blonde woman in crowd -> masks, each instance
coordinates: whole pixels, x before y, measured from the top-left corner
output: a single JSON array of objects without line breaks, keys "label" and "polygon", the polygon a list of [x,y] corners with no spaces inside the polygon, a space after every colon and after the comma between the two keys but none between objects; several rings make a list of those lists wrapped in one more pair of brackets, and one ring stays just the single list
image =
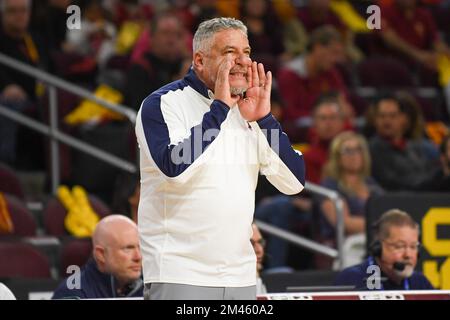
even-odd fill
[{"label": "blonde woman in crowd", "polygon": [[[371,168],[371,162],[367,143],[364,137],[359,134],[347,131],[340,134],[334,138],[330,146],[330,154],[329,159],[324,168],[323,178],[321,185],[325,187],[336,191],[340,194],[344,201],[344,217],[345,233],[347,237],[353,235],[365,233],[365,208],[367,200],[370,196],[382,193],[382,189],[378,185],[370,176]],[[320,202],[321,216],[319,222],[320,237],[323,242],[333,242],[335,238],[335,229],[337,217],[336,211],[333,202],[328,199],[325,199]]]}]

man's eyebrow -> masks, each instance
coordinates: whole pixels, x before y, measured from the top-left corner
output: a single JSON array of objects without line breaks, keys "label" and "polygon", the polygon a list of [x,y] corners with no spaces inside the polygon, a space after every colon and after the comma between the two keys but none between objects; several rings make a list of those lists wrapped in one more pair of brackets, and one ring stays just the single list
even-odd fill
[{"label": "man's eyebrow", "polygon": [[[227,45],[223,48],[223,51],[225,51],[229,49],[231,49],[236,50],[237,48],[233,46]],[[243,50],[243,51],[247,51],[249,52],[251,51],[251,47],[247,46],[249,47],[245,47]]]}]

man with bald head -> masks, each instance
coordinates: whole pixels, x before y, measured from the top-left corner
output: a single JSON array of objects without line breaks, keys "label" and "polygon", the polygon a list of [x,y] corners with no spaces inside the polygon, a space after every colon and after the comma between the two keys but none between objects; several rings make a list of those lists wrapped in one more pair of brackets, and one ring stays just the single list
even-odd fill
[{"label": "man with bald head", "polygon": [[79,282],[80,286],[76,287],[76,282],[73,275],[65,280],[54,292],[53,299],[70,298],[105,298],[128,297],[143,297],[143,287],[141,277],[141,257],[137,227],[135,223],[130,219],[122,215],[111,215],[102,219],[97,225],[92,238],[93,246],[93,256],[82,269]]}]

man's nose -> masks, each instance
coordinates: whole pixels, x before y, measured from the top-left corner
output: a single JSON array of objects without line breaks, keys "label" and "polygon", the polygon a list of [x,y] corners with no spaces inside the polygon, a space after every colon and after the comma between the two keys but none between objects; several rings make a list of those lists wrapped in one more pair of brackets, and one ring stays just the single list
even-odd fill
[{"label": "man's nose", "polygon": [[410,259],[414,256],[413,255],[417,254],[416,251],[407,246],[404,251],[404,258]]},{"label": "man's nose", "polygon": [[236,65],[237,64],[244,66],[251,66],[252,61],[251,61],[250,57],[246,54],[241,54],[237,57],[236,61]]},{"label": "man's nose", "polygon": [[133,260],[137,261],[142,259],[142,254],[141,256],[140,249],[138,248],[136,248],[133,253]]}]

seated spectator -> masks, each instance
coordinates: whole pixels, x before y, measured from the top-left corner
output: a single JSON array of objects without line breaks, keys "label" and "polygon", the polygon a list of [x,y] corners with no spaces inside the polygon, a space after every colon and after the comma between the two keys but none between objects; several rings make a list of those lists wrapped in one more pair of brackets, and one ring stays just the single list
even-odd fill
[{"label": "seated spectator", "polygon": [[139,245],[139,238],[136,224],[128,218],[122,215],[111,215],[102,219],[96,227],[92,238],[93,244],[93,256],[82,269],[78,281],[79,287],[76,287],[77,281],[74,281],[75,274],[64,280],[54,292],[52,299],[73,298],[85,299],[90,298],[143,297],[143,282],[141,276],[141,255]]},{"label": "seated spectator", "polygon": [[[47,58],[45,51],[41,46],[38,36],[29,32],[29,26],[31,10],[31,1],[25,0],[2,0],[1,5],[0,52],[32,66],[46,66]],[[34,78],[0,64],[0,95],[2,99],[11,101],[20,102],[29,100],[34,101],[36,97],[36,82]]]},{"label": "seated spectator", "polygon": [[[344,201],[344,226],[346,236],[357,234],[365,232],[365,206],[369,197],[373,195],[381,194],[382,190],[370,176],[370,168],[371,164],[368,146],[364,137],[358,134],[351,132],[342,132],[331,142],[329,160],[325,166],[324,175],[321,185],[329,189],[337,191]],[[335,206],[331,200],[325,198],[320,205],[323,216],[320,230],[322,239],[328,239],[334,241],[337,216]]]},{"label": "seated spectator", "polygon": [[[284,112],[284,120],[297,123],[299,126],[309,121],[314,102],[321,94],[333,91],[340,91],[347,97],[347,88],[339,72],[336,67],[336,63],[341,60],[344,53],[341,35],[337,30],[330,26],[325,26],[315,30],[311,35],[307,53],[297,57],[280,68],[278,75],[279,90],[286,104],[286,108]],[[353,110],[350,104],[342,105],[345,119],[351,119],[353,116]]]},{"label": "seated spectator", "polygon": [[450,47],[442,38],[438,30],[435,22],[428,8],[418,6],[418,0],[395,0],[392,4],[383,8],[381,35],[386,45],[391,49],[388,53],[407,63],[415,71],[419,78],[419,83],[423,86],[438,86],[438,82],[443,88],[447,106],[447,111],[450,111],[450,82],[441,80],[445,77],[441,74],[447,71],[440,70],[438,75],[438,62],[445,56],[450,57]]},{"label": "seated spectator", "polygon": [[440,146],[440,166],[434,169],[427,180],[425,180],[420,189],[425,191],[442,192],[450,192],[450,135],[447,135],[443,140]]},{"label": "seated spectator", "polygon": [[[346,58],[356,62],[362,58],[362,54],[358,48],[353,44],[354,34],[341,20],[333,11],[331,7],[331,0],[307,0],[306,5],[298,9],[297,14],[298,19],[308,34],[310,34],[315,30],[326,25],[334,27],[342,35],[345,48]],[[343,58],[340,62],[344,62]]]},{"label": "seated spectator", "polygon": [[437,54],[442,53],[450,55],[450,49],[439,37],[438,30],[431,14],[426,8],[418,7],[417,0],[394,0],[393,4],[383,7],[381,35],[385,43],[394,50],[394,54],[402,60],[412,63],[416,63],[433,71],[437,70]]},{"label": "seated spectator", "polygon": [[414,271],[417,263],[420,246],[419,239],[419,225],[405,212],[396,209],[392,209],[384,213],[375,225],[374,236],[374,242],[371,244],[370,255],[363,263],[343,270],[337,277],[335,281],[335,285],[354,286],[355,290],[432,290],[433,287],[424,275],[418,272]]},{"label": "seated spectator", "polygon": [[151,46],[148,53],[144,54],[138,61],[132,64],[128,73],[125,88],[125,97],[127,105],[138,110],[143,100],[151,93],[160,87],[173,81],[181,76],[186,70],[186,66],[182,64],[185,57],[185,45],[183,41],[179,41],[185,36],[185,31],[180,21],[173,14],[163,14],[153,19],[151,30]]},{"label": "seated spectator", "polygon": [[435,144],[425,136],[425,121],[423,113],[421,107],[418,102],[416,98],[406,91],[396,91],[395,96],[398,100],[406,117],[405,132],[405,136],[406,138],[417,142],[422,145],[425,150],[427,158],[431,161],[435,161],[437,165],[437,160],[439,156],[439,152],[436,144]]},{"label": "seated spectator", "polygon": [[340,102],[335,96],[330,94],[320,97],[313,108],[313,123],[309,135],[310,146],[304,153],[305,164],[308,169],[306,173],[307,182],[308,181],[318,184],[322,178],[322,169],[328,159],[329,149],[330,144],[334,137],[344,130],[344,118]]},{"label": "seated spectator", "polygon": [[263,264],[265,252],[264,253],[265,244],[265,240],[263,239],[258,227],[255,223],[252,224],[253,234],[250,240],[256,255],[257,282],[256,287],[257,287],[256,294],[266,294],[267,290],[260,276],[261,272],[263,268]]},{"label": "seated spectator", "polygon": [[[35,67],[46,67],[48,58],[45,50],[41,44],[37,35],[29,31],[29,26],[31,10],[31,1],[27,0],[4,0],[0,2],[0,10],[1,16],[0,23],[0,52],[19,61]],[[38,90],[43,88],[37,84],[35,79],[19,71],[0,64],[0,104],[10,109],[36,117],[34,105],[36,101]],[[0,116],[0,161],[12,164],[17,164],[16,159],[17,153],[16,146],[22,145],[17,143],[18,135],[18,127],[16,123]],[[35,161],[36,157],[34,153],[32,157]],[[28,146],[26,147],[36,151]]]},{"label": "seated spectator", "polygon": [[372,174],[376,181],[386,190],[411,190],[420,189],[420,185],[429,177],[430,170],[435,166],[435,161],[430,155],[430,145],[422,139],[411,139],[407,134],[412,126],[408,116],[409,110],[409,105],[403,102],[396,95],[385,95],[378,99],[373,108],[375,134],[369,141],[372,163]]}]

